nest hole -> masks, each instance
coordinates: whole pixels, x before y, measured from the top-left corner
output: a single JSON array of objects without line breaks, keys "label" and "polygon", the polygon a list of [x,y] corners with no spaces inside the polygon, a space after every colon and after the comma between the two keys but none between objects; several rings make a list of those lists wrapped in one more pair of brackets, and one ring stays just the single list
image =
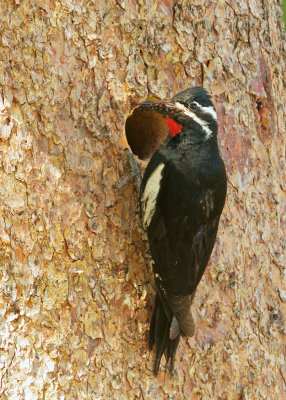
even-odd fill
[{"label": "nest hole", "polygon": [[[139,105],[133,109],[125,124],[125,130],[126,138],[132,152],[142,160],[148,160],[168,136],[169,128],[165,120],[163,115],[150,111],[142,110]],[[159,99],[147,98],[146,101],[155,101]]]}]

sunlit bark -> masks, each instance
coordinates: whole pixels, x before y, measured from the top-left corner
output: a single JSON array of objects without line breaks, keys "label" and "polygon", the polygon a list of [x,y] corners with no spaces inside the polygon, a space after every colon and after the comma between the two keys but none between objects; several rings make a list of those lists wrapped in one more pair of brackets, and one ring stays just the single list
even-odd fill
[{"label": "sunlit bark", "polygon": [[[285,395],[285,327],[284,322],[286,298],[285,275],[285,215],[286,211],[285,142],[286,103],[285,98],[285,53],[280,4],[269,0],[229,1],[58,0],[1,0],[0,5],[1,20],[0,83],[0,264],[0,351],[0,399],[69,399],[282,399]],[[212,95],[218,111],[220,148],[228,171],[228,199],[220,225],[217,244],[209,266],[196,294],[193,307],[197,333],[190,340],[182,340],[177,354],[176,373],[172,380],[163,368],[156,379],[152,375],[153,354],[147,350],[147,335],[154,293],[150,262],[146,255],[147,245],[142,237],[136,217],[137,191],[131,182],[118,191],[111,187],[131,171],[125,150],[124,123],[133,106],[150,95],[165,99],[190,86],[204,85]]]}]

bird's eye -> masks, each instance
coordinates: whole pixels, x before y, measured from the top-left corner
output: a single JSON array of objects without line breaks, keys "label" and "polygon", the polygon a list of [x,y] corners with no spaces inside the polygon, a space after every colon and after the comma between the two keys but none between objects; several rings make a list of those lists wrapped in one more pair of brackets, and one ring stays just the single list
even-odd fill
[{"label": "bird's eye", "polygon": [[197,110],[198,107],[196,103],[194,102],[190,104],[189,108],[194,111]]}]

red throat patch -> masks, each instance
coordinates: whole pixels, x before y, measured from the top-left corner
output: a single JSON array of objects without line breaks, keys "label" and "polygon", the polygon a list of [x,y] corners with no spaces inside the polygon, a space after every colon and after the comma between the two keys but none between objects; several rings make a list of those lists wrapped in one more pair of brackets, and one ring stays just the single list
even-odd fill
[{"label": "red throat patch", "polygon": [[174,137],[182,131],[182,125],[178,124],[177,122],[170,118],[166,117],[165,116],[165,120],[169,126],[170,132],[171,137]]}]

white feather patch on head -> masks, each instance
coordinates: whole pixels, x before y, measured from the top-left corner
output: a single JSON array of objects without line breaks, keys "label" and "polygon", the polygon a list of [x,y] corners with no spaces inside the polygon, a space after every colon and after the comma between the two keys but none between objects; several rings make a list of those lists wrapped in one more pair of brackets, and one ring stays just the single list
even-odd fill
[{"label": "white feather patch on head", "polygon": [[217,114],[213,106],[211,106],[205,107],[199,104],[199,103],[195,101],[192,103],[195,103],[200,110],[204,113],[211,115],[214,120],[217,121]]},{"label": "white feather patch on head", "polygon": [[160,188],[160,184],[162,177],[162,172],[166,164],[163,163],[158,165],[156,169],[153,172],[148,179],[141,199],[143,219],[143,226],[145,230],[147,229],[150,224],[155,211],[156,204],[158,195]]},{"label": "white feather patch on head", "polygon": [[208,126],[209,125],[208,122],[205,121],[198,117],[197,115],[182,104],[178,102],[176,102],[175,105],[176,108],[183,112],[183,114],[184,114],[192,119],[201,126],[203,130],[206,134],[206,139],[210,138],[212,134],[212,133]]}]

